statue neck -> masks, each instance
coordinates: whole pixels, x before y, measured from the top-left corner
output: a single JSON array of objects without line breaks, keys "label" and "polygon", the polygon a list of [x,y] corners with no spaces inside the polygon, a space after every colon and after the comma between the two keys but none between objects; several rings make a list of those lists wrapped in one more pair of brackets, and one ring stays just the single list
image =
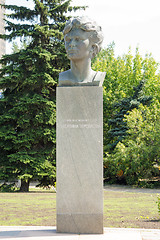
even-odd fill
[{"label": "statue neck", "polygon": [[88,81],[88,79],[91,79],[91,75],[93,74],[93,70],[91,68],[91,59],[87,59],[87,60],[80,61],[82,60],[75,61],[71,61],[71,71],[78,83],[79,82]]}]

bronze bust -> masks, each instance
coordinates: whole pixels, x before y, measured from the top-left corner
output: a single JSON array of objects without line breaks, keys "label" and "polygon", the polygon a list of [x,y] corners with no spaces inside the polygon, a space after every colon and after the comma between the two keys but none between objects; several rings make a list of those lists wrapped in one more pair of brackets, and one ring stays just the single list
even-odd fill
[{"label": "bronze bust", "polygon": [[70,59],[71,65],[71,69],[68,70],[59,74],[59,86],[102,86],[105,76],[106,72],[96,72],[91,69],[91,59],[96,56],[96,55],[101,49],[101,45],[103,40],[103,36],[102,32],[101,27],[87,17],[77,17],[67,22],[63,32],[64,34],[65,46],[67,54],[68,59]]}]

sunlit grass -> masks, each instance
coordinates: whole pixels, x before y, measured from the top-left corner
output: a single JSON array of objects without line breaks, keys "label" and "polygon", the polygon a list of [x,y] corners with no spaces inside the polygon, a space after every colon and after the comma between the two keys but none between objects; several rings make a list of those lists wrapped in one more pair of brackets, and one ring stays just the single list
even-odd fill
[{"label": "sunlit grass", "polygon": [[[38,189],[34,188],[28,193],[0,193],[0,226],[22,226],[26,225],[43,226],[56,226],[56,194],[54,190]],[[145,228],[157,228],[160,224],[157,203],[157,194],[143,193],[120,192],[108,191],[104,191],[104,227],[131,227],[138,228],[136,227]]]}]

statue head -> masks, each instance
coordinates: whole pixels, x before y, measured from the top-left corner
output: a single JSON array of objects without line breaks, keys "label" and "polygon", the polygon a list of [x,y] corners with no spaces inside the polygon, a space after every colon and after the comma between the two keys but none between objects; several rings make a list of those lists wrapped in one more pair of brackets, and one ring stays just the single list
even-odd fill
[{"label": "statue head", "polygon": [[[77,40],[77,47],[78,45],[78,41],[83,40],[83,41],[86,40],[85,44],[87,44],[87,40],[89,41],[88,52],[89,50],[90,58],[94,58],[98,53],[101,49],[101,47],[103,40],[103,35],[101,27],[94,21],[90,19],[87,17],[81,16],[83,17],[76,17],[67,21],[67,22],[63,31],[64,36],[65,40],[66,52],[68,49],[69,41],[71,41],[71,38],[74,38],[74,43],[76,46],[76,38]],[[83,54],[82,51],[81,49],[81,53]],[[79,45],[80,47],[80,42]]]}]

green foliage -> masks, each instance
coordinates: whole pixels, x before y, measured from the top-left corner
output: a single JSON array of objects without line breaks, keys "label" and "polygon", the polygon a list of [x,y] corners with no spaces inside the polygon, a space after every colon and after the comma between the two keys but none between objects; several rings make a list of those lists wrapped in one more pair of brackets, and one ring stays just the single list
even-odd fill
[{"label": "green foliage", "polygon": [[158,209],[159,215],[160,213],[160,197],[157,198]]},{"label": "green foliage", "polygon": [[144,94],[148,96],[153,96],[154,99],[159,99],[160,94],[160,90],[159,86],[160,78],[159,80],[160,75],[156,74],[159,65],[155,61],[151,55],[146,55],[144,59],[140,55],[137,47],[134,57],[132,54],[130,48],[127,54],[124,54],[121,58],[120,56],[116,57],[114,51],[115,43],[111,43],[107,48],[102,50],[99,54],[94,60],[92,64],[92,69],[99,71],[106,71],[106,77],[103,86],[104,100],[104,148],[105,152],[108,151],[107,147],[110,142],[108,136],[108,132],[110,128],[108,124],[108,119],[112,119],[114,108],[114,104],[122,99],[127,97],[127,98],[132,96],[134,91],[133,87],[137,87],[142,79],[146,81],[145,86]]},{"label": "green foliage", "polygon": [[[160,140],[159,136],[160,132],[160,105],[157,101],[157,104],[154,103],[149,107],[141,105],[140,104],[139,109],[133,109],[129,114],[125,116],[125,120],[127,124],[128,130],[128,135],[123,141],[118,143],[112,154],[108,154],[105,160],[106,167],[108,163],[112,166],[112,176],[114,180],[119,179],[124,180],[127,184],[131,185],[135,184],[139,184],[140,179],[148,178],[148,179],[159,175],[159,170],[155,167],[157,164],[160,165],[160,147]],[[105,174],[108,175],[107,171],[111,171],[111,167],[110,169],[109,166]]]},{"label": "green foliage", "polygon": [[17,41],[13,41],[12,48],[12,53],[16,53],[20,51],[22,49],[26,49],[29,44],[30,44],[30,40],[28,39],[22,39],[18,45]]},{"label": "green foliage", "polygon": [[[103,49],[93,61],[93,70],[106,71],[106,78],[104,82],[104,176],[107,181],[114,182],[121,182],[129,184],[139,184],[139,180],[145,178],[151,178],[154,176],[158,176],[159,172],[155,165],[160,164],[159,142],[160,126],[159,108],[160,104],[160,75],[158,72],[158,65],[151,55],[146,55],[144,59],[140,56],[138,48],[133,56],[129,48],[129,52],[121,57],[115,57],[114,50],[114,42],[107,49]],[[115,143],[113,150],[109,152],[108,145]],[[150,102],[152,96],[152,104],[149,106],[142,106]],[[110,133],[115,133],[115,136],[111,140]],[[143,80],[145,81],[145,86],[142,93]],[[112,119],[112,125],[111,123],[107,120]],[[109,132],[109,131],[114,129],[116,131]]]},{"label": "green foliage", "polygon": [[110,143],[108,144],[108,148],[111,153],[118,143],[119,142],[123,140],[127,134],[128,125],[123,121],[125,114],[128,115],[131,110],[135,108],[138,108],[141,103],[144,105],[149,105],[151,101],[152,97],[148,96],[144,96],[143,89],[143,88],[145,81],[143,80],[141,80],[138,86],[133,88],[134,90],[133,95],[130,97],[123,98],[123,99],[113,105],[114,113],[111,119],[108,120],[110,128],[109,132]]},{"label": "green foliage", "polygon": [[16,189],[15,184],[16,183],[12,183],[8,184],[4,183],[0,185],[0,192],[15,192]]},{"label": "green foliage", "polygon": [[[66,20],[70,18],[66,16],[66,12],[71,11],[70,1],[62,0],[54,1],[56,0],[34,0],[34,9],[23,7],[19,7],[15,5],[4,5],[5,8],[11,10],[11,14],[7,15],[6,26],[7,33],[4,35],[0,35],[1,38],[11,41],[19,37],[23,40],[29,39],[29,42],[20,50],[16,48],[12,54],[4,56],[0,62],[3,66],[0,70],[0,90],[2,88],[4,97],[0,99],[0,175],[0,179],[6,180],[13,179],[20,179],[24,185],[29,185],[30,179],[37,179],[41,182],[46,184],[55,182],[56,172],[56,152],[55,148],[56,144],[56,89],[59,72],[65,70],[68,66],[69,62],[66,56],[62,34],[62,30],[64,27]],[[27,25],[25,22],[27,19]]]}]

